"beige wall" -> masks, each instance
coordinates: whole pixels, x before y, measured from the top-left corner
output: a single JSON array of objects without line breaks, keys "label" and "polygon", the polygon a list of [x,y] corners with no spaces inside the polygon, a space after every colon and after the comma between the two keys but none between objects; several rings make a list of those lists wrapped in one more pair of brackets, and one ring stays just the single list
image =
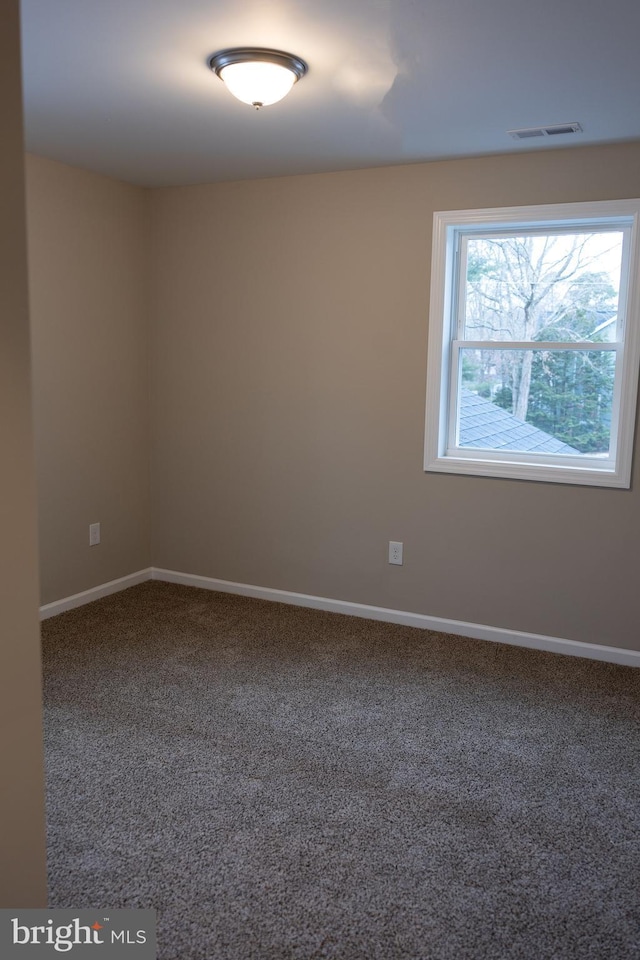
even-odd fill
[{"label": "beige wall", "polygon": [[[148,292],[147,192],[141,189],[44,159],[27,158],[28,244],[32,329],[42,600],[43,604],[149,567],[149,460],[147,312]],[[89,523],[101,522],[102,544],[89,548]]]},{"label": "beige wall", "polygon": [[[586,641],[638,648],[636,549],[640,532],[640,494],[636,478],[631,491],[423,473],[422,460],[431,226],[433,210],[631,197],[640,195],[640,144],[544,152],[335,174],[160,190],[152,193],[153,436],[152,485],[153,564],[190,573]],[[387,541],[405,541],[405,566],[387,565]]]},{"label": "beige wall", "polygon": [[18,9],[18,0],[7,0],[0,7],[0,96],[2,115],[2,150],[0,154],[0,387],[0,447],[2,459],[0,479],[0,907],[34,907],[46,905],[46,887],[41,712],[41,676],[37,610],[38,598],[34,476],[30,392],[29,320],[28,315]]}]

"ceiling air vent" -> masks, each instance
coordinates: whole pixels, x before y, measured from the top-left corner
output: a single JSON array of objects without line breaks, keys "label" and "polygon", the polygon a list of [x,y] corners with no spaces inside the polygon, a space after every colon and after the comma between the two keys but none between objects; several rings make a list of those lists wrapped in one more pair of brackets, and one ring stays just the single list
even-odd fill
[{"label": "ceiling air vent", "polygon": [[559,124],[542,127],[525,128],[508,130],[507,132],[513,139],[520,140],[570,134],[581,132],[582,128],[580,124],[576,122]]}]

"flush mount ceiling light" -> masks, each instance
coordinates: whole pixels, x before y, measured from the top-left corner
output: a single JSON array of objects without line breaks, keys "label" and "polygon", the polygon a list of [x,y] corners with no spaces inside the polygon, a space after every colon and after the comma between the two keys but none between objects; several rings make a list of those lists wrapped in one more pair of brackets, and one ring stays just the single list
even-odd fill
[{"label": "flush mount ceiling light", "polygon": [[282,51],[260,48],[240,48],[226,49],[215,54],[209,59],[209,66],[237,99],[258,109],[262,106],[275,103],[284,98],[294,85],[308,70],[307,64],[298,57]]}]

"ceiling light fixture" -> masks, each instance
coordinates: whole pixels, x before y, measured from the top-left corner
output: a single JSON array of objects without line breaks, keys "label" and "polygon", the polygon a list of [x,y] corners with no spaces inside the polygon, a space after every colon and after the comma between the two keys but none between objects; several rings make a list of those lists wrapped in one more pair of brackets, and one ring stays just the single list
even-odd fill
[{"label": "ceiling light fixture", "polygon": [[215,54],[209,59],[209,66],[237,99],[258,109],[262,106],[275,103],[284,98],[295,84],[308,70],[307,64],[297,56],[278,50],[245,47],[241,48],[226,49]]}]

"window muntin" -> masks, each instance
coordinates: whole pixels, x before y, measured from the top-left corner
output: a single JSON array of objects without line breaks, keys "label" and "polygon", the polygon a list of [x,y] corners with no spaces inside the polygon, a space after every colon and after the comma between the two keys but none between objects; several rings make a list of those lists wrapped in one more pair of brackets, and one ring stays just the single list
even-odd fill
[{"label": "window muntin", "polygon": [[[638,362],[637,298],[630,266],[638,257],[635,230],[640,209],[639,200],[486,211],[457,211],[435,215],[430,332],[425,469],[618,486],[629,485]],[[469,407],[470,394],[481,398],[476,415],[479,429],[474,432]],[[496,419],[496,431],[487,428]],[[627,317],[634,317],[629,331]]]}]

